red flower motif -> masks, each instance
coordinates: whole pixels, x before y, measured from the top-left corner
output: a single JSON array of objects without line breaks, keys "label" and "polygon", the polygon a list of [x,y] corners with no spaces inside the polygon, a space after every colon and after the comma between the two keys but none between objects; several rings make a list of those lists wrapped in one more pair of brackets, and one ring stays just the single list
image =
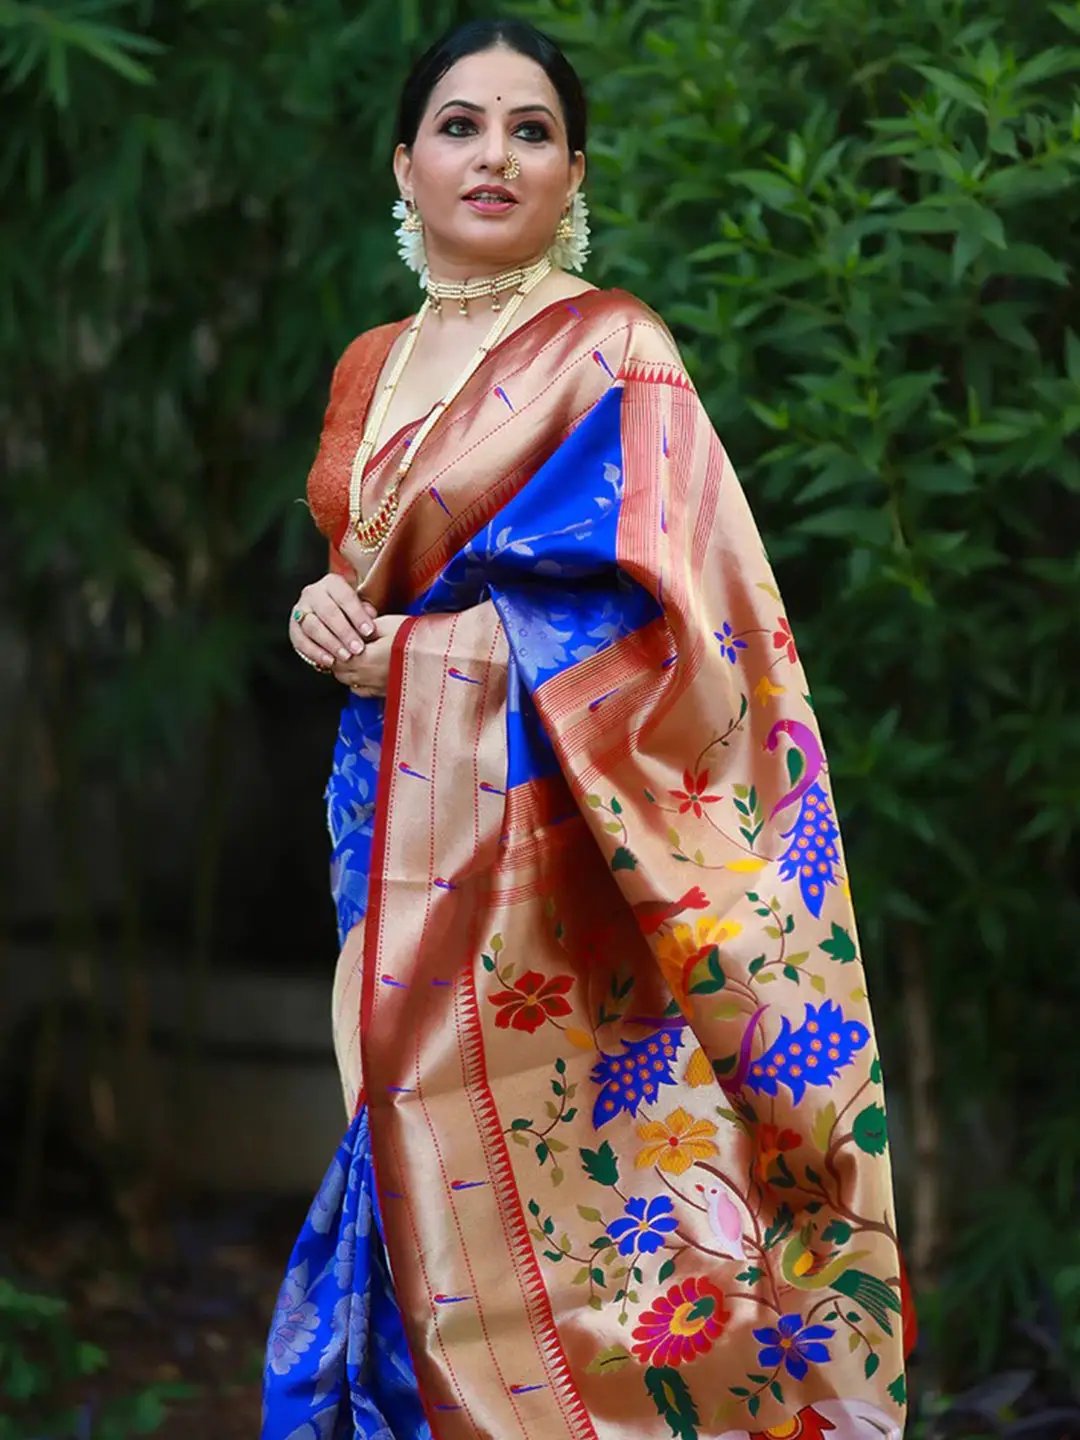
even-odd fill
[{"label": "red flower motif", "polygon": [[692,809],[695,815],[700,818],[703,813],[701,805],[715,803],[723,798],[719,795],[705,793],[709,782],[709,770],[703,770],[696,775],[686,768],[683,778],[684,789],[668,791],[670,795],[680,801],[679,813],[683,814]]},{"label": "red flower motif", "polygon": [[777,621],[779,628],[773,632],[772,640],[775,649],[786,649],[786,657],[791,664],[796,663],[797,655],[795,643],[788,620],[784,616],[780,616]]},{"label": "red flower motif", "polygon": [[725,1308],[723,1294],[706,1278],[692,1277],[673,1286],[639,1317],[639,1323],[632,1333],[634,1355],[644,1363],[662,1366],[683,1364],[708,1351],[723,1331],[731,1317]]},{"label": "red flower motif", "polygon": [[768,1172],[772,1163],[781,1153],[797,1148],[802,1142],[801,1136],[793,1130],[780,1128],[774,1124],[767,1123],[760,1125],[757,1135],[757,1161],[756,1168],[758,1177],[762,1183],[768,1183]]},{"label": "red flower motif", "polygon": [[510,988],[493,994],[489,997],[491,1002],[500,1008],[495,1023],[499,1028],[513,1028],[533,1034],[549,1017],[567,1016],[572,1013],[572,1007],[565,997],[573,984],[573,976],[544,977],[540,972],[527,971]]}]

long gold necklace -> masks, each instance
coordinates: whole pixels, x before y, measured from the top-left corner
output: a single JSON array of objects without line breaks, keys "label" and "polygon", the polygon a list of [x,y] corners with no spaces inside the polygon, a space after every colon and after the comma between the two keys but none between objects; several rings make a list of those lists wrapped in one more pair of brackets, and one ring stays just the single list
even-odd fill
[{"label": "long gold necklace", "polygon": [[374,553],[381,549],[391,530],[398,511],[400,490],[421,446],[456,397],[504,333],[524,299],[553,267],[547,254],[532,266],[506,273],[507,283],[502,285],[502,275],[490,281],[471,282],[482,286],[477,295],[495,295],[492,285],[502,289],[517,286],[505,309],[500,310],[487,334],[463,370],[431,411],[406,449],[385,497],[371,516],[366,519],[361,514],[361,496],[363,477],[394,394],[414,348],[426,315],[433,306],[432,288],[438,299],[451,297],[464,301],[463,287],[456,284],[429,287],[429,293],[411,324],[400,354],[370,415],[352,465],[350,485],[350,526],[363,553]]}]

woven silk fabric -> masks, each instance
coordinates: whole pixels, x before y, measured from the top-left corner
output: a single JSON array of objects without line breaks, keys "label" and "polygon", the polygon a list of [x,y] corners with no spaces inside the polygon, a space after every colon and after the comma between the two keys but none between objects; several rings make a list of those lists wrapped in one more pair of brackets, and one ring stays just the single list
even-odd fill
[{"label": "woven silk fabric", "polygon": [[[416,459],[394,533],[363,582],[381,613],[409,613],[396,639],[386,702],[348,700],[327,793],[340,930],[351,968],[338,1046],[357,1055],[349,1098],[367,1116],[387,1254],[427,1425],[439,1440],[513,1440],[901,1436],[905,1409],[904,1347],[914,1331],[896,1236],[882,1076],[828,766],[794,635],[744,494],[662,321],[625,291],[592,292],[547,308],[495,348]],[[391,442],[366,479],[375,505],[401,454]],[[347,480],[347,445],[316,462]],[[339,533],[343,564],[360,563]],[[358,435],[363,416],[336,419]]]}]

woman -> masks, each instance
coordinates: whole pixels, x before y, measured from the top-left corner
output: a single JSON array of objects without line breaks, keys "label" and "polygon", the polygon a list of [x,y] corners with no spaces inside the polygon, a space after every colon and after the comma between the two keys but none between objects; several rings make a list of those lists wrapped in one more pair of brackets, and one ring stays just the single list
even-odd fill
[{"label": "woman", "polygon": [[316,520],[332,541],[330,574],[303,590],[289,625],[295,651],[349,689],[327,796],[342,950],[334,985],[335,1043],[351,1124],[291,1259],[267,1353],[264,1437],[429,1437],[900,1436],[904,1409],[904,1321],[880,1074],[825,760],[790,629],[747,504],[662,320],[624,290],[599,290],[572,274],[585,251],[585,104],[576,75],[553,42],[516,20],[464,25],[422,57],[404,88],[395,160],[403,254],[428,290],[416,318],[362,334],[339,361],[308,494]]}]

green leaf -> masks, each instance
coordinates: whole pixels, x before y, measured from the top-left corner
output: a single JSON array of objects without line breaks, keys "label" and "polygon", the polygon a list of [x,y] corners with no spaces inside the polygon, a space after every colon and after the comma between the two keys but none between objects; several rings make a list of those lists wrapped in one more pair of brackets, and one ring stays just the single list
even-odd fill
[{"label": "green leaf", "polygon": [[790,1206],[785,1202],[779,1207],[774,1221],[766,1230],[764,1238],[764,1249],[771,1249],[791,1232],[794,1223],[794,1219]]},{"label": "green leaf", "polygon": [[887,1134],[886,1115],[884,1109],[875,1102],[858,1113],[852,1125],[852,1133],[858,1147],[866,1153],[877,1156],[885,1152],[887,1144]]},{"label": "green leaf", "polygon": [[604,1374],[615,1374],[634,1359],[625,1346],[616,1344],[600,1351],[586,1367],[586,1373],[599,1375]]},{"label": "green leaf", "polygon": [[645,1370],[644,1377],[645,1386],[661,1418],[665,1420],[676,1440],[698,1440],[699,1415],[686,1381],[677,1369],[670,1367],[650,1367]]},{"label": "green leaf", "polygon": [[660,1268],[657,1274],[657,1283],[662,1284],[674,1274],[675,1268],[675,1259],[667,1259]]},{"label": "green leaf", "polygon": [[889,1396],[899,1405],[905,1405],[907,1400],[906,1381],[905,1375],[902,1371],[887,1388]]},{"label": "green leaf", "polygon": [[945,96],[982,115],[986,113],[986,97],[977,89],[954,72],[924,63],[917,63],[912,67],[917,71]]},{"label": "green leaf", "polygon": [[819,948],[834,959],[842,963],[849,963],[857,959],[857,951],[853,940],[847,929],[836,922],[832,922],[831,935],[829,939],[821,943]]},{"label": "green leaf", "polygon": [[618,1160],[609,1142],[604,1141],[596,1151],[583,1148],[579,1152],[583,1167],[590,1179],[603,1186],[613,1186],[618,1184],[619,1178]]},{"label": "green leaf", "polygon": [[864,1368],[865,1378],[869,1380],[875,1373],[879,1367],[880,1363],[880,1357],[878,1354],[871,1352],[866,1357]]},{"label": "green leaf", "polygon": [[847,1223],[838,1219],[833,1219],[823,1233],[823,1240],[830,1241],[840,1245],[846,1244],[852,1235],[852,1227]]},{"label": "green leaf", "polygon": [[611,871],[628,870],[634,870],[638,867],[636,858],[626,846],[619,846],[615,851],[611,860]]},{"label": "green leaf", "polygon": [[780,176],[770,171],[756,170],[737,170],[730,173],[727,178],[733,184],[743,186],[769,207],[783,211],[789,208],[798,198],[799,191]]},{"label": "green leaf", "polygon": [[714,994],[723,989],[726,983],[726,977],[721,967],[718,947],[713,946],[709,951],[707,956],[695,966],[691,974],[691,979],[700,973],[701,967],[705,966],[705,976],[689,985],[690,993],[699,994]]}]

